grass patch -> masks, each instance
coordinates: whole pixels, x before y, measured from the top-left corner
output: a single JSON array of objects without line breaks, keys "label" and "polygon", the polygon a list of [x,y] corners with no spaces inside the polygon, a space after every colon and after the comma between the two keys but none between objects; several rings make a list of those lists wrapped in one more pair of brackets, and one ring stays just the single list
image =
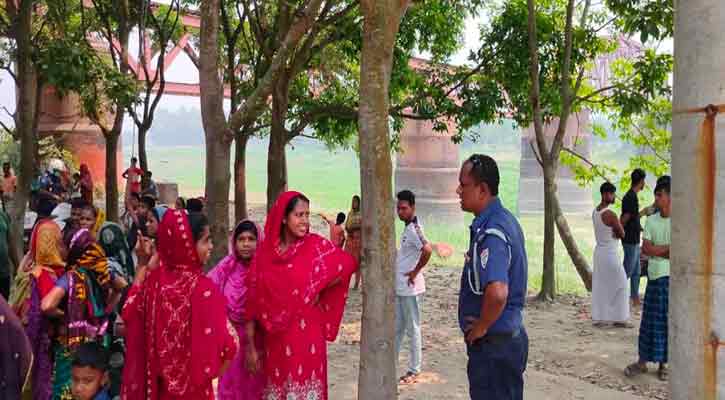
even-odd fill
[{"label": "grass patch", "polygon": [[[312,201],[313,211],[324,211],[330,213],[349,210],[352,195],[359,192],[359,161],[352,151],[329,152],[323,145],[307,141],[298,143],[287,152],[290,188],[304,192]],[[177,181],[183,196],[198,196],[204,193],[204,147],[176,147],[172,148],[149,148],[150,168],[158,181]],[[432,261],[434,265],[459,268],[463,263],[469,240],[468,227],[472,217],[467,216],[462,225],[438,224],[431,221],[422,221],[429,241],[448,243],[455,248],[454,256],[444,260],[434,257]],[[463,160],[474,152],[485,152],[495,157],[499,164],[501,179],[500,197],[508,209],[515,210],[518,195],[519,155],[516,151],[494,152],[482,147],[470,147],[460,153]],[[529,262],[529,288],[534,291],[540,289],[543,251],[543,216],[527,216],[520,219],[524,231]],[[251,203],[264,204],[266,193],[266,143],[254,139],[248,146],[247,163],[248,197]],[[560,293],[585,293],[585,289],[561,241],[557,238],[555,263],[558,289]],[[570,217],[569,223],[584,255],[591,260],[594,238],[591,220],[587,217]],[[403,225],[398,222],[396,228],[399,237]]]}]

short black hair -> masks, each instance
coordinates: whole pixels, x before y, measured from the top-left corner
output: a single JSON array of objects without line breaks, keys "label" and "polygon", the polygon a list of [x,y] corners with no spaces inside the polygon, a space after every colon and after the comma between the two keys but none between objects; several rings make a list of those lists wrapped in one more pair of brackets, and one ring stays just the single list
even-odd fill
[{"label": "short black hair", "polygon": [[631,186],[634,186],[640,183],[645,180],[646,176],[646,175],[645,171],[640,168],[635,168],[632,172],[630,176],[631,180]]},{"label": "short black hair", "polygon": [[182,197],[178,197],[177,200],[177,202],[181,202],[182,208],[186,208],[186,204],[187,204],[186,200]]},{"label": "short black hair", "polygon": [[84,207],[89,204],[83,199],[81,198],[75,198],[70,201],[71,207],[73,209],[80,209],[84,208]]},{"label": "short black hair", "polygon": [[189,223],[191,227],[192,235],[194,242],[199,241],[203,232],[205,228],[209,226],[209,222],[207,217],[202,213],[193,212],[188,215]]},{"label": "short black hair", "polygon": [[72,367],[89,367],[104,372],[108,371],[109,367],[109,355],[107,350],[100,344],[96,342],[87,342],[79,345],[73,356],[72,363]]},{"label": "short black hair", "polygon": [[135,192],[131,192],[130,197],[134,198],[140,202],[141,200],[141,195],[139,193]]},{"label": "short black hair", "polygon": [[189,213],[190,213],[194,212],[199,213],[203,212],[204,206],[203,202],[200,200],[196,198],[190,198],[186,203],[186,208]]},{"label": "short black hair", "polygon": [[146,176],[151,177],[153,176],[151,175],[153,175],[151,171],[146,171]]},{"label": "short black hair", "polygon": [[670,184],[671,182],[671,176],[667,175],[662,175],[664,176],[659,177],[656,182],[656,185],[666,184]]},{"label": "short black hair", "polygon": [[499,170],[496,161],[490,156],[482,154],[473,154],[464,162],[472,164],[470,173],[475,182],[479,184],[485,183],[493,196],[498,196],[499,191],[500,177]]},{"label": "short black hair", "polygon": [[411,207],[416,205],[415,204],[415,196],[413,192],[409,190],[406,189],[399,192],[396,197],[398,201],[407,201]]},{"label": "short black hair", "polygon": [[600,194],[611,193],[616,193],[616,187],[612,183],[607,181],[603,183],[600,187]]},{"label": "short black hair", "polygon": [[36,206],[36,211],[39,217],[49,217],[57,206],[57,202],[52,198],[48,196],[42,195],[44,196],[39,196]]},{"label": "short black hair", "polygon": [[336,223],[338,225],[340,225],[344,223],[346,219],[346,217],[345,213],[341,212],[337,214]]},{"label": "short black hair", "polygon": [[79,175],[81,174],[77,172],[72,175],[73,178],[78,178],[78,180],[81,176]]},{"label": "short black hair", "polygon": [[245,220],[236,227],[234,231],[234,241],[236,241],[241,234],[245,232],[251,232],[258,240],[259,234],[258,230],[255,224],[251,221]]},{"label": "short black hair", "polygon": [[669,195],[671,192],[671,179],[658,179],[658,182],[655,188],[654,192],[655,194],[661,191],[665,192]]},{"label": "short black hair", "polygon": [[145,204],[149,209],[153,209],[156,205],[156,200],[151,196],[145,195],[141,197],[141,202]]},{"label": "short black hair", "polygon": [[138,162],[138,159],[136,157],[132,157],[131,160],[132,164],[134,162]]}]

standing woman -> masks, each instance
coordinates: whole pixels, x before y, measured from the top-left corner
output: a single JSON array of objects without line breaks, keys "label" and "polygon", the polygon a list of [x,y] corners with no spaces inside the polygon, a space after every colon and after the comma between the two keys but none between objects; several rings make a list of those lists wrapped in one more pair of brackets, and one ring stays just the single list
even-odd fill
[{"label": "standing woman", "polygon": [[58,326],[58,335],[54,344],[53,400],[71,399],[71,383],[72,355],[82,343],[96,341],[107,347],[108,341],[109,315],[120,299],[120,292],[127,286],[127,282],[120,276],[112,274],[109,268],[108,260],[102,247],[96,243],[95,238],[87,229],[81,229],[73,236],[68,257],[68,271],[56,281],[55,286],[42,300],[41,309],[48,316],[59,318],[61,322]]},{"label": "standing woman", "polygon": [[80,166],[80,175],[81,179],[80,182],[81,198],[89,204],[93,204],[93,180],[89,168],[86,163]]},{"label": "standing woman", "polygon": [[[362,216],[360,207],[361,203],[361,200],[359,196],[355,195],[352,199],[351,210],[349,211],[345,225],[345,229],[347,234],[347,238],[344,249],[353,256],[358,263],[360,262],[360,258],[362,246],[361,240],[362,220]],[[361,274],[358,270],[355,274],[355,280],[354,289],[358,290],[361,280]]]},{"label": "standing woman", "polygon": [[[264,381],[263,376],[258,370],[260,357],[262,353],[262,341],[254,321],[246,321],[243,317],[248,300],[247,277],[252,260],[258,247],[262,240],[261,231],[255,223],[249,220],[245,220],[238,224],[230,238],[229,249],[229,255],[225,258],[213,269],[209,272],[208,276],[219,288],[226,299],[228,317],[235,328],[240,339],[240,347],[236,357],[225,374],[220,378],[217,393],[217,400],[260,400]],[[245,366],[246,359],[250,362]]]},{"label": "standing woman", "polygon": [[260,322],[264,332],[264,347],[266,354],[264,369],[266,380],[263,399],[327,399],[327,342],[335,339],[341,322],[351,274],[356,270],[358,264],[351,256],[323,237],[309,232],[309,200],[302,194],[295,192],[286,192],[279,197],[268,216],[265,228],[265,238],[253,264],[249,282],[251,292],[247,318]]},{"label": "standing woman", "polygon": [[212,380],[221,375],[237,352],[238,338],[226,315],[225,299],[211,280],[203,275],[203,266],[209,259],[212,247],[208,221],[203,214],[187,215],[179,210],[169,210],[164,216],[157,233],[157,248],[161,264],[147,272],[147,267],[139,262],[135,280],[122,314],[126,327],[126,361],[123,373],[122,399],[127,400],[213,400]]}]

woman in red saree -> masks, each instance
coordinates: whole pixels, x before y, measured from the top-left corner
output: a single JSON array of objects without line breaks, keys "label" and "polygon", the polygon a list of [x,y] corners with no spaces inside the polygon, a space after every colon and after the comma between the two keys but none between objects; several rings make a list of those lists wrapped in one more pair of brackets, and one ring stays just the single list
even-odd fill
[{"label": "woman in red saree", "polygon": [[210,241],[208,220],[201,214],[187,215],[179,210],[169,210],[163,218],[157,232],[157,250],[160,260],[159,266],[146,273],[146,266],[137,268],[136,278],[123,311],[127,344],[126,363],[123,373],[122,400],[213,400],[212,380],[221,375],[226,367],[236,354],[238,347],[236,332],[227,319],[225,299],[211,280],[204,275],[202,267],[209,257],[212,246]]},{"label": "woman in red saree", "polygon": [[250,294],[248,307],[249,319],[256,319],[264,331],[264,347],[267,353],[263,363],[266,381],[263,398],[267,400],[298,399],[327,400],[327,341],[335,340],[342,318],[351,274],[357,269],[358,263],[348,254],[323,237],[309,232],[309,200],[298,192],[288,192],[280,195],[268,216],[265,228],[265,238],[253,262],[249,277]]},{"label": "woman in red saree", "polygon": [[81,198],[89,204],[93,204],[93,181],[91,173],[89,167],[85,164],[80,165],[80,175],[81,179],[80,182]]}]

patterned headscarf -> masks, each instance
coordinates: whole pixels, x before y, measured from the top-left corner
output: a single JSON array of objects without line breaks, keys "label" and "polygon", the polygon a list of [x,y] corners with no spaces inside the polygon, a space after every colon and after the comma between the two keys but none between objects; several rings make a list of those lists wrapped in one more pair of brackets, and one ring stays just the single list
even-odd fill
[{"label": "patterned headscarf", "polygon": [[86,229],[80,229],[74,236],[71,241],[68,259],[68,267],[71,269],[82,268],[89,272],[100,288],[106,289],[110,287],[111,280],[107,257],[103,249],[95,240],[92,234]]},{"label": "patterned headscarf", "polygon": [[119,273],[126,278],[132,278],[136,274],[131,252],[122,229],[118,224],[111,222],[105,222],[102,226],[97,235],[97,239],[105,252],[112,267],[115,262],[121,269],[113,272]]}]

